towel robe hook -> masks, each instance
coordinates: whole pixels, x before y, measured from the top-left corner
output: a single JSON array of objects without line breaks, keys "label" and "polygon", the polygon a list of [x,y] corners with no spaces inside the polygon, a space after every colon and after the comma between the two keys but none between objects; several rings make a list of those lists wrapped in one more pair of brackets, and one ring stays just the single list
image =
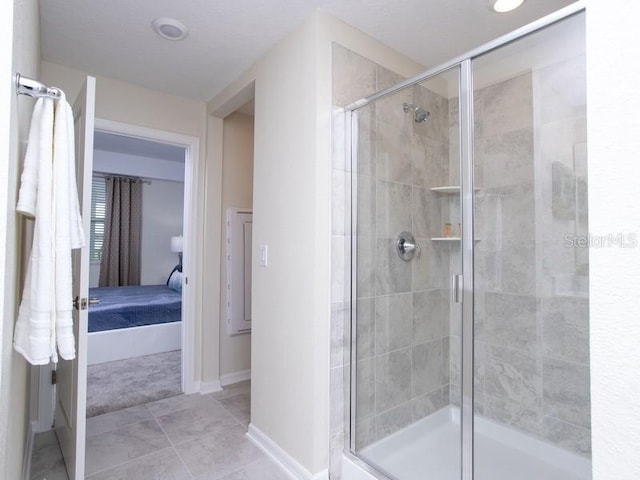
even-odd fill
[{"label": "towel robe hook", "polygon": [[21,75],[18,72],[15,77],[16,89],[18,94],[26,95],[37,98],[46,97],[56,99],[60,99],[62,95],[62,91],[55,87],[48,86],[36,80]]}]

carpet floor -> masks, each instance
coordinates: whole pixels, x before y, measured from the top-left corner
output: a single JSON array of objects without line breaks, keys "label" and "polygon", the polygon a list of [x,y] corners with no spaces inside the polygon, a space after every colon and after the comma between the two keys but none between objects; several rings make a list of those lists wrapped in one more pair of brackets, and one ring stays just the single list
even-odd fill
[{"label": "carpet floor", "polygon": [[86,416],[90,417],[123,409],[129,407],[181,394],[181,350],[88,366],[87,403]]}]

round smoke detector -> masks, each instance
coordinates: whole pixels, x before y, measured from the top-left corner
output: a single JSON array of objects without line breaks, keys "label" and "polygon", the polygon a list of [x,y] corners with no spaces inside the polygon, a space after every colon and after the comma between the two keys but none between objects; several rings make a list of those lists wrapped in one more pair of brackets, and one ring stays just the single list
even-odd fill
[{"label": "round smoke detector", "polygon": [[166,39],[176,41],[184,39],[188,36],[188,31],[185,25],[177,20],[170,18],[157,18],[152,23],[152,28],[156,33]]}]

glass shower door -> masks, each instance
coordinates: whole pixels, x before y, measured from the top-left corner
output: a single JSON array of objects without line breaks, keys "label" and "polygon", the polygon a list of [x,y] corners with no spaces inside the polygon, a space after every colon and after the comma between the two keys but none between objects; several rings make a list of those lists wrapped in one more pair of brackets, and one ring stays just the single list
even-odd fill
[{"label": "glass shower door", "polygon": [[477,190],[475,196],[474,309],[475,336],[474,423],[475,480],[586,480],[590,478],[590,428],[588,291],[586,123],[584,14],[580,14],[473,60],[475,136],[474,173]]},{"label": "glass shower door", "polygon": [[[459,71],[456,67],[419,84],[413,85],[381,98],[353,112],[352,170],[354,198],[352,326],[351,451],[388,477],[405,480],[424,479],[427,473],[436,480],[460,480],[460,422],[461,308],[452,301],[451,277],[461,272],[460,170],[458,97]],[[378,88],[385,88],[402,80],[399,76],[378,67]]]},{"label": "glass shower door", "polygon": [[[532,25],[531,34],[504,38],[452,68],[364,103],[351,112],[353,205],[349,449],[365,466],[395,480],[587,480],[591,479],[590,444],[588,257],[587,188],[584,13],[567,12],[562,20],[550,19],[544,28]],[[401,84],[402,78],[378,67],[375,84],[378,90]],[[594,240],[598,242],[625,242],[618,237]]]}]

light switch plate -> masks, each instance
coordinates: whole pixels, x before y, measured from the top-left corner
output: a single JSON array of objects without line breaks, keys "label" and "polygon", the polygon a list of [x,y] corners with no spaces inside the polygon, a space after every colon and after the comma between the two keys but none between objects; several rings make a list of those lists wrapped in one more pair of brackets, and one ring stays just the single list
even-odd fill
[{"label": "light switch plate", "polygon": [[267,267],[268,263],[268,246],[266,245],[260,245],[259,248],[259,266],[263,267]]}]

